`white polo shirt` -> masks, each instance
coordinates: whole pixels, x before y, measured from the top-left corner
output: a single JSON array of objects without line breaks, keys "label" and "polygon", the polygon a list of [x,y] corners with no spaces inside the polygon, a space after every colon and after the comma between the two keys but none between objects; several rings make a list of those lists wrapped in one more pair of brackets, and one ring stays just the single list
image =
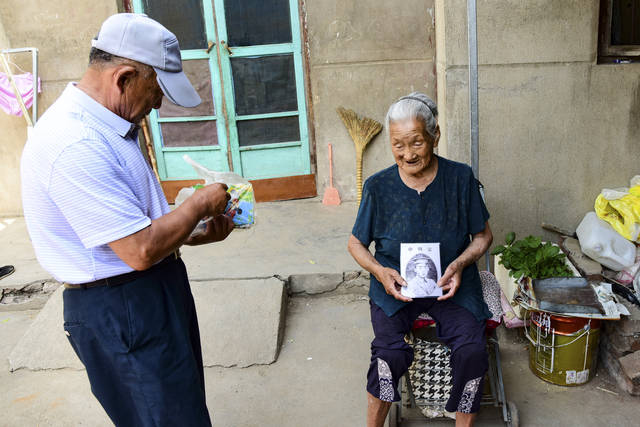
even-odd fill
[{"label": "white polo shirt", "polygon": [[25,220],[39,263],[58,281],[70,283],[83,283],[132,271],[109,247],[109,243],[137,232],[150,225],[151,221],[170,212],[169,207],[155,175],[139,149],[136,126],[107,109],[71,83],[56,102],[48,109],[38,122],[24,148],[21,165],[22,196]]}]

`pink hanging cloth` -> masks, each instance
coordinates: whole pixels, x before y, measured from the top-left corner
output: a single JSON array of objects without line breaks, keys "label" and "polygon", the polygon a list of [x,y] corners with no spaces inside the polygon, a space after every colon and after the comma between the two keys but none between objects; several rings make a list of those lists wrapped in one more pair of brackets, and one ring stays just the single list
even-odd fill
[{"label": "pink hanging cloth", "polygon": [[[6,73],[0,72],[0,108],[8,114],[18,116],[22,116],[22,111],[19,104],[8,76]],[[25,73],[23,74],[13,75],[14,81],[23,99],[27,109],[31,107],[33,103],[33,75],[30,73]],[[41,93],[41,82],[38,78],[38,93]]]}]

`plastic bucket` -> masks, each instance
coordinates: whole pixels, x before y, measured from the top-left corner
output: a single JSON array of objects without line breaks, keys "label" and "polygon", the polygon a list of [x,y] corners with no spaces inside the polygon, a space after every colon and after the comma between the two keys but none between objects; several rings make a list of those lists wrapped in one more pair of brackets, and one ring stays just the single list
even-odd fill
[{"label": "plastic bucket", "polygon": [[530,318],[529,326],[525,327],[527,337],[531,344],[529,348],[529,366],[533,373],[540,378],[554,384],[566,386],[575,386],[588,382],[595,374],[600,331],[600,320],[583,318],[558,316],[543,312],[529,312]]}]

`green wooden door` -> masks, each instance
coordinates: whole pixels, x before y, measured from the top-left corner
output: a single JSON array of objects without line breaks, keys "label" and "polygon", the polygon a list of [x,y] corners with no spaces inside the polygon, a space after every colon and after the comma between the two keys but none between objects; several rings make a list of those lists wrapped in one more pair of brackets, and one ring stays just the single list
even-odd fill
[{"label": "green wooden door", "polygon": [[203,101],[197,108],[180,108],[164,98],[161,108],[150,113],[151,127],[160,177],[164,180],[172,180],[194,178],[195,174],[191,166],[184,162],[182,157],[185,153],[198,162],[213,170],[229,171],[227,131],[223,113],[223,101],[217,51],[215,47],[216,38],[212,5],[209,1],[195,0],[183,0],[179,2],[166,0],[134,0],[134,8],[135,12],[143,12],[160,22],[176,34],[179,39],[184,70]]},{"label": "green wooden door", "polygon": [[251,179],[272,178],[310,173],[309,150],[299,25],[298,0],[214,0],[221,51],[221,64],[228,115],[231,154],[235,171]]},{"label": "green wooden door", "polygon": [[151,113],[151,124],[160,177],[164,180],[179,180],[195,178],[194,170],[181,159],[184,153],[212,170],[225,171],[231,169],[250,180],[310,174],[310,162],[298,9],[298,0],[187,0],[178,2],[169,0],[134,0],[134,11],[146,13],[177,34],[181,46],[184,69],[203,100],[203,104],[194,110],[178,107],[165,100],[161,109]]}]

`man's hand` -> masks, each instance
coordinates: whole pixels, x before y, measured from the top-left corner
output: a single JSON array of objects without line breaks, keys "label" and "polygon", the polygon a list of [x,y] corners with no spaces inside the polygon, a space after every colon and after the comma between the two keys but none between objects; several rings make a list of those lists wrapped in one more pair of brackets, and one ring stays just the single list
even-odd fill
[{"label": "man's hand", "polygon": [[397,271],[391,268],[381,267],[375,274],[375,276],[385,289],[387,294],[392,295],[396,299],[406,302],[411,302],[413,299],[403,296],[400,292],[401,286],[407,286],[406,282]]},{"label": "man's hand", "polygon": [[454,262],[447,267],[445,272],[440,279],[437,284],[437,285],[443,289],[443,292],[448,291],[438,298],[438,300],[445,300],[450,298],[454,296],[458,289],[460,285],[463,268],[461,264]]},{"label": "man's hand", "polygon": [[206,228],[204,232],[188,239],[184,244],[191,245],[198,245],[222,241],[229,235],[234,228],[233,220],[228,215],[219,215],[206,222]]},{"label": "man's hand", "polygon": [[224,213],[228,202],[230,199],[230,194],[226,192],[228,187],[224,184],[218,183],[208,185],[195,191],[191,197],[195,198],[198,204],[202,209],[201,214],[201,218],[209,217],[216,217]]}]

